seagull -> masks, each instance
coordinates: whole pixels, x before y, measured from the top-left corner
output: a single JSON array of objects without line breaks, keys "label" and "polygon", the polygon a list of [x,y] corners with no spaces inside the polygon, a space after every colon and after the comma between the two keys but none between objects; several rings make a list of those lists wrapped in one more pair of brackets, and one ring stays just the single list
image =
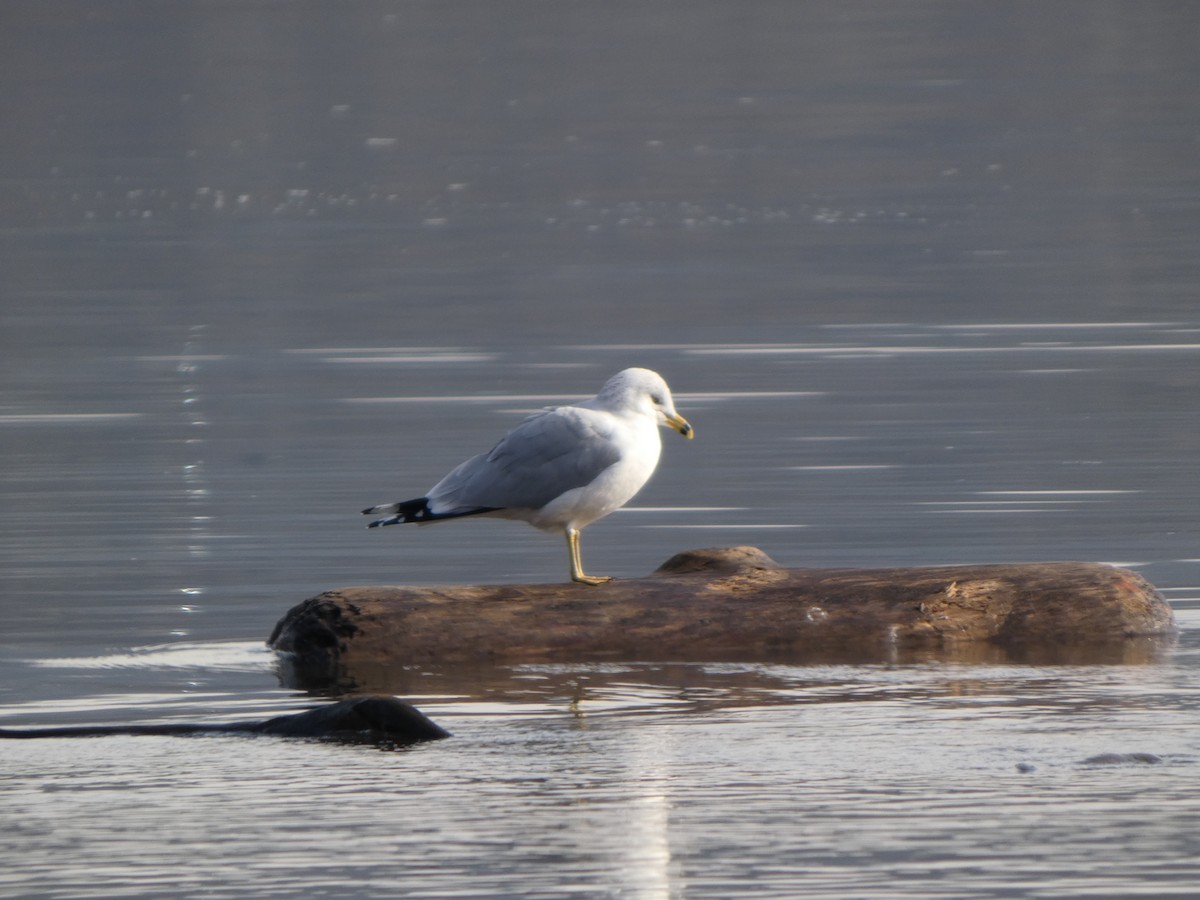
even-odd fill
[{"label": "seagull", "polygon": [[455,468],[421,498],[369,507],[362,514],[384,516],[370,523],[369,528],[405,523],[425,524],[470,516],[487,516],[523,521],[543,531],[564,533],[568,547],[571,581],[594,586],[612,581],[611,577],[585,575],[581,562],[580,535],[582,528],[618,509],[634,497],[654,473],[662,450],[658,426],[668,425],[690,440],[695,435],[692,426],[676,411],[668,384],[657,372],[642,368],[627,368],[610,378],[595,397],[572,406],[551,407],[532,415],[506,434],[489,452],[476,455]]}]

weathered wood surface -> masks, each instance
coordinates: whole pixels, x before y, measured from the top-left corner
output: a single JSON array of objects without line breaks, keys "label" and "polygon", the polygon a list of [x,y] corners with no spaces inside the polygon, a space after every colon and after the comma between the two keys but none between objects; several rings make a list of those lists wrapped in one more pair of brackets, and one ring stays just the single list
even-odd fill
[{"label": "weathered wood surface", "polygon": [[594,587],[572,584],[345,588],[318,595],[287,612],[268,642],[304,681],[332,680],[349,669],[393,666],[623,660],[803,661],[840,651],[884,659],[898,648],[936,648],[980,641],[1002,646],[1103,645],[1145,635],[1170,635],[1175,629],[1172,611],[1153,586],[1135,572],[1102,564],[1074,562],[880,569],[786,569],[753,547],[742,547],[679,553],[650,576]]}]

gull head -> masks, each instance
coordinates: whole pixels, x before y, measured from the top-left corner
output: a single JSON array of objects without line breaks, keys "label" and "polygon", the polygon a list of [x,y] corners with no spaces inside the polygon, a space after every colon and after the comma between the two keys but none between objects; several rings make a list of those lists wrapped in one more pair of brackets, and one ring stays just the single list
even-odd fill
[{"label": "gull head", "polygon": [[607,381],[596,398],[597,405],[615,412],[629,412],[650,417],[660,424],[673,428],[688,439],[694,438],[694,430],[688,421],[675,410],[670,389],[662,376],[652,370],[641,368],[629,368],[619,372]]}]

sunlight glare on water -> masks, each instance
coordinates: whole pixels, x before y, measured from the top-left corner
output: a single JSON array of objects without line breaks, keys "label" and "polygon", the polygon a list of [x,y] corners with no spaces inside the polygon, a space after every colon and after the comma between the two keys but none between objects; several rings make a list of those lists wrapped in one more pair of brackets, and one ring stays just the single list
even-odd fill
[{"label": "sunlight glare on water", "polygon": [[[518,672],[532,694],[519,701],[473,704],[434,698],[422,705],[455,733],[453,740],[397,752],[245,738],[111,738],[6,747],[5,807],[23,825],[5,836],[6,849],[25,861],[0,879],[54,896],[115,896],[145,888],[189,894],[220,883],[254,895],[375,894],[397,879],[414,895],[550,896],[573,890],[648,896],[782,896],[800,886],[819,894],[976,895],[1037,889],[1050,897],[1079,890],[1125,893],[1147,873],[1166,865],[1180,885],[1198,875],[1192,829],[1198,800],[1178,787],[1197,763],[1191,721],[1195,685],[1174,667],[838,666],[722,666],[522,667]],[[1098,753],[1154,753],[1158,764],[1088,764]],[[73,846],[69,868],[53,848]],[[37,760],[38,786],[22,774]]]}]

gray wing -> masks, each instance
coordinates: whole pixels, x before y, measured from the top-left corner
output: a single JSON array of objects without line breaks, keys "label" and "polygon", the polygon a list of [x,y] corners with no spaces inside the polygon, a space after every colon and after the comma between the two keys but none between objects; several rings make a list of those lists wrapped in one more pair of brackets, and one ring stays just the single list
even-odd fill
[{"label": "gray wing", "polygon": [[475,507],[495,509],[512,508],[538,509],[567,491],[590,483],[604,470],[619,460],[620,454],[610,439],[596,429],[592,415],[568,406],[535,414],[510,432],[489,452],[469,459],[441,480],[427,495],[436,512]]}]

